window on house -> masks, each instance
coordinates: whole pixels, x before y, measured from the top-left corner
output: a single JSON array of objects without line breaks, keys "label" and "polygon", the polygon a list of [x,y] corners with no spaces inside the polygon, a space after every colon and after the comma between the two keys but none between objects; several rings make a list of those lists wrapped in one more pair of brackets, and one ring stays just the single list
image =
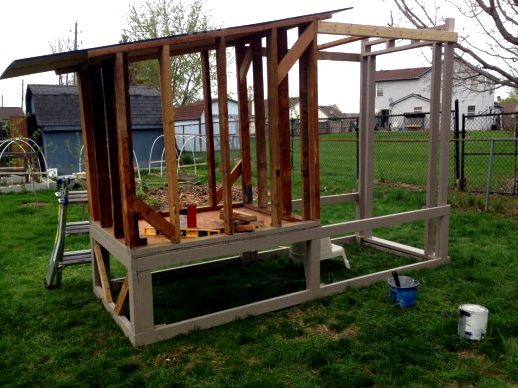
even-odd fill
[{"label": "window on house", "polygon": [[[467,116],[471,116],[475,115],[476,111],[476,106],[474,105],[468,105],[467,108]],[[473,119],[473,117],[468,117],[469,119]]]},{"label": "window on house", "polygon": [[376,95],[379,97],[383,96],[383,84],[381,83],[376,83]]},{"label": "window on house", "polygon": [[423,111],[422,106],[418,106],[414,107],[414,113],[421,113]]}]

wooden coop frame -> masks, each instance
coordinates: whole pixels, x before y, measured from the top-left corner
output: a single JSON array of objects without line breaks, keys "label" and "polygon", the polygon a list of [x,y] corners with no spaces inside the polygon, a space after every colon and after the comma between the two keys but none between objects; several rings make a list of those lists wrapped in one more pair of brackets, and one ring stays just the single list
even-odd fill
[{"label": "wooden coop frame", "polygon": [[[90,232],[95,259],[93,267],[93,290],[134,345],[148,344],[199,328],[208,328],[240,318],[284,308],[384,279],[394,270],[402,272],[438,266],[448,260],[448,240],[450,207],[447,203],[449,130],[454,46],[457,39],[452,18],[437,29],[411,29],[349,24],[326,21],[338,10],[232,28],[142,41],[19,60],[12,63],[1,77],[6,78],[44,71],[77,72],[91,222]],[[431,103],[426,204],[423,209],[373,217],[373,161],[375,114],[375,70],[377,56],[425,46],[432,47]],[[272,254],[268,249],[302,241],[307,289],[170,324],[154,325],[152,274],[164,270],[176,271],[175,266],[196,262],[190,269],[221,264],[226,261],[264,258]],[[173,96],[170,80],[170,56],[199,53],[202,65],[208,161],[209,205],[198,209],[198,213],[223,211],[223,234],[187,240],[180,235]],[[318,123],[317,64],[319,60],[359,62],[361,74],[358,192],[320,198]],[[131,137],[128,84],[128,63],[153,58],[159,61],[165,150],[168,179],[169,213],[156,212],[136,196]],[[319,248],[321,237],[340,236],[342,242],[352,240],[400,255],[416,257],[415,263],[329,284],[321,284]],[[291,186],[288,73],[298,61],[301,111],[302,199],[292,199]],[[229,155],[226,51],[235,48],[240,119],[241,161],[232,167]],[[425,221],[424,250],[374,237],[373,229],[419,220]],[[209,51],[215,51],[217,66],[217,90],[220,117],[222,186],[217,187],[212,122]],[[257,160],[258,199],[253,204],[249,116],[247,100],[247,75],[251,67],[253,72]],[[355,220],[324,226],[320,226],[320,205],[355,202],[358,216]],[[269,224],[251,233],[235,233],[234,214],[236,207],[267,216]],[[110,254],[128,270],[117,299],[110,288]],[[144,239],[139,229],[139,220],[145,220],[165,237]],[[240,175],[242,182],[243,203],[232,203],[231,186]],[[361,53],[326,51],[355,41],[361,41]],[[266,129],[263,82],[263,57],[266,57],[268,137]],[[316,38],[324,33],[341,36],[337,40],[319,44]],[[287,32],[297,28],[299,38],[288,48]],[[123,314],[126,299],[129,303],[129,316]],[[201,262],[215,256],[230,258]],[[301,208],[301,217],[291,211]],[[270,157],[266,160],[267,146]]]}]

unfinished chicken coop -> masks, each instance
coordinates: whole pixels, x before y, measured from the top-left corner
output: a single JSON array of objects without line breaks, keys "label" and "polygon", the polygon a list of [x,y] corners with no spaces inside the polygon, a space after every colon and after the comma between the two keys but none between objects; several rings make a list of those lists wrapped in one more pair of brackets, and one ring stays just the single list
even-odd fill
[{"label": "unfinished chicken coop", "polygon": [[[350,24],[328,21],[338,10],[249,25],[107,46],[14,61],[5,71],[2,79],[54,69],[58,73],[77,72],[91,224],[90,233],[95,260],[93,267],[93,289],[113,318],[134,345],[148,344],[199,328],[208,328],[241,318],[284,308],[384,279],[395,269],[401,272],[438,266],[448,260],[449,206],[447,202],[449,132],[452,80],[453,48],[458,36],[453,30],[453,19],[438,29],[410,29]],[[432,49],[431,92],[431,119],[429,131],[426,204],[423,208],[401,213],[373,216],[373,184],[376,60],[378,56],[428,46]],[[271,254],[271,249],[297,243],[304,263],[305,287],[301,290],[179,321],[159,324],[154,321],[154,276],[194,263],[198,269],[212,265],[216,256],[219,266],[226,260],[260,260]],[[318,107],[318,61],[338,61],[357,62],[360,69],[359,173],[357,191],[328,197],[320,195]],[[173,99],[170,58],[189,54],[199,54],[202,68],[207,160],[208,197],[205,205],[186,210],[191,229],[181,223],[182,207],[179,201]],[[137,196],[132,151],[131,114],[129,100],[128,66],[134,61],[158,60],[161,84],[160,88],[167,178],[168,211],[156,211]],[[320,282],[321,239],[337,237],[417,259],[411,264],[327,284]],[[239,115],[239,161],[232,161],[229,155],[227,53],[235,51]],[[300,170],[292,169],[290,144],[288,76],[289,71],[298,71],[300,104]],[[374,229],[415,221],[425,222],[422,249],[375,237]],[[324,226],[320,222],[321,205],[347,202],[356,204],[357,219]],[[112,289],[110,259],[120,262],[127,273],[119,290]],[[217,94],[220,144],[217,153],[214,146],[213,112],[211,100]],[[250,143],[250,116],[247,92],[250,85],[253,89],[255,138],[253,148]],[[293,198],[291,179],[297,174],[301,177],[301,198]],[[215,54],[217,78],[211,79],[208,60]],[[232,201],[232,185],[240,185],[241,201]],[[361,41],[361,52],[346,51],[355,41]],[[319,42],[322,35],[337,36],[333,41]],[[297,38],[289,45],[288,33],[295,30]],[[340,46],[342,51],[329,51]]]}]

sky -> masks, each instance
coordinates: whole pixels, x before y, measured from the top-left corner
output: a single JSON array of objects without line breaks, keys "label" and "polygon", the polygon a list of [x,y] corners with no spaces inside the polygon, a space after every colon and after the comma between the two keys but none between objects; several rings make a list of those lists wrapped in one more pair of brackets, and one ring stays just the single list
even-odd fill
[{"label": "sky", "polygon": [[[0,25],[0,74],[15,59],[51,54],[50,42],[55,42],[59,37],[73,36],[74,22],[78,22],[79,48],[85,48],[113,44],[119,41],[124,27],[129,6],[140,1],[108,0],[68,1],[59,0],[21,0],[17,1],[2,1],[0,7],[2,18]],[[390,9],[395,7],[391,0],[322,0],[318,1],[268,0],[255,1],[243,0],[206,0],[206,9],[214,25],[228,27],[284,18],[348,7],[354,8],[334,16],[332,20],[349,23],[387,25],[390,19]],[[344,112],[357,112],[359,103],[359,64],[353,63],[319,61],[319,105],[337,104]],[[56,84],[59,80],[53,72],[49,72],[5,80],[0,80],[0,98],[4,106],[20,106],[22,102],[22,84]],[[427,65],[424,55],[418,51],[396,55],[380,56],[376,69],[386,69]],[[290,96],[296,96],[296,72],[292,71],[290,75]],[[345,45],[346,51],[359,52],[359,45]],[[235,82],[229,81],[229,88],[233,91]]]}]

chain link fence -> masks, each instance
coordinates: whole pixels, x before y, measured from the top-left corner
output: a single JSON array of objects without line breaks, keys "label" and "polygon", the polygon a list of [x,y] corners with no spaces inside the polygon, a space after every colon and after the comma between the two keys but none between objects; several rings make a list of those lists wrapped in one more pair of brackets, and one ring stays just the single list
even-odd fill
[{"label": "chain link fence", "polygon": [[455,177],[459,188],[465,191],[495,193],[513,195],[518,195],[518,112],[513,113],[468,115],[462,115],[460,132],[455,137],[456,160]]},{"label": "chain link fence", "polygon": [[[458,115],[453,111],[450,126],[450,187],[472,192],[485,192],[518,195],[517,173],[518,153],[518,113],[504,114]],[[427,181],[430,115],[427,111],[398,115],[380,115],[376,117],[374,137],[374,184],[425,187]],[[346,193],[357,190],[358,164],[358,117],[351,116],[338,120],[319,121],[320,143],[320,174],[322,195]],[[189,165],[196,165],[194,173],[203,173],[206,162],[206,137],[200,128],[205,126],[201,124],[176,128],[177,144],[186,173]],[[298,120],[290,120],[291,138],[292,190],[294,197],[300,196],[301,178],[301,162],[300,124]],[[232,166],[240,159],[240,143],[238,122],[230,122],[230,149]],[[257,175],[256,141],[253,122],[251,122],[251,144],[252,178],[255,186]],[[163,150],[163,141],[158,140],[149,157],[149,167],[159,167]],[[219,129],[216,125],[214,138],[217,166],[220,161],[220,146]],[[265,153],[268,159],[268,145]]]}]

